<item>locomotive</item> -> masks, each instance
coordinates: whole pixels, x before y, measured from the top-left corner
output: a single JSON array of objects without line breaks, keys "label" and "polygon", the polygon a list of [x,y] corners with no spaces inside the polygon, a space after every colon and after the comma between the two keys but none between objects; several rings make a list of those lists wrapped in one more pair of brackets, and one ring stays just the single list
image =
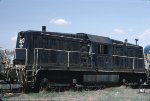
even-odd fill
[{"label": "locomotive", "polygon": [[[86,86],[91,86],[91,85],[95,86],[103,84],[126,83],[126,82],[137,83],[147,82],[147,75],[145,72],[145,65],[144,61],[143,48],[137,44],[129,44],[126,39],[124,42],[112,39],[111,38],[83,33],[71,34],[72,33],[49,32],[46,31],[46,26],[42,26],[42,31],[35,31],[31,30],[18,32],[18,35],[16,45],[15,54],[13,62],[14,68],[16,70],[17,82],[19,82],[26,86],[33,86],[39,88],[42,81],[46,79],[50,86],[71,86],[75,84]],[[11,78],[11,72],[10,75]]]}]

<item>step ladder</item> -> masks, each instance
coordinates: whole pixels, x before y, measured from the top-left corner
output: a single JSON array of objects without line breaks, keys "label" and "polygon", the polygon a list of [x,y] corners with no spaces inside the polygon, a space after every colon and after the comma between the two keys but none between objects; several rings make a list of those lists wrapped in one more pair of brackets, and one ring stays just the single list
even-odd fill
[{"label": "step ladder", "polygon": [[87,67],[88,65],[88,55],[87,51],[88,49],[86,45],[88,45],[86,43],[82,43],[81,46],[81,54],[80,55],[81,61],[83,64],[83,66]]},{"label": "step ladder", "polygon": [[33,85],[35,82],[35,70],[33,68],[32,70],[28,70],[24,71],[26,72],[26,84],[31,85]]}]

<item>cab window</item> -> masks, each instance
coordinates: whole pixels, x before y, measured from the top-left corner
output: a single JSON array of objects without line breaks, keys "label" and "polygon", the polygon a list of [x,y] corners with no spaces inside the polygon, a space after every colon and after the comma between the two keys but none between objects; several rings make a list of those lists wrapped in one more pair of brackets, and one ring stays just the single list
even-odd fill
[{"label": "cab window", "polygon": [[98,54],[103,55],[107,55],[108,53],[108,45],[100,44],[98,46]]}]

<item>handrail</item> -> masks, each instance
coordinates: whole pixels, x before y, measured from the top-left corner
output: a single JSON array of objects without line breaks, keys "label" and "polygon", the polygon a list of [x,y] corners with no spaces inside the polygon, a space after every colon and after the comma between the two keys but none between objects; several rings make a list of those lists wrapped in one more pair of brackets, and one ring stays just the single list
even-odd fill
[{"label": "handrail", "polygon": [[70,52],[74,52],[85,53],[89,53],[87,52],[83,52],[77,51],[73,51],[61,50],[53,49],[41,48],[36,48],[33,50],[48,50],[59,51]]},{"label": "handrail", "polygon": [[134,71],[135,68],[135,59],[144,60],[144,58],[132,57],[127,56],[115,55],[111,55],[114,57],[120,57],[124,58],[133,59],[133,62],[132,67]]},{"label": "handrail", "polygon": [[116,55],[111,55],[114,57],[122,57],[126,58],[139,59],[144,59],[144,58],[132,57],[128,56]]},{"label": "handrail", "polygon": [[37,66],[38,64],[38,60],[39,56],[38,53],[39,51],[37,50],[45,50],[54,51],[63,52],[67,52],[67,67],[70,67],[70,59],[69,61],[70,56],[69,58],[71,52],[77,53],[90,54],[87,52],[83,52],[77,51],[73,51],[61,50],[53,49],[39,48],[35,48],[34,51],[34,66]]}]

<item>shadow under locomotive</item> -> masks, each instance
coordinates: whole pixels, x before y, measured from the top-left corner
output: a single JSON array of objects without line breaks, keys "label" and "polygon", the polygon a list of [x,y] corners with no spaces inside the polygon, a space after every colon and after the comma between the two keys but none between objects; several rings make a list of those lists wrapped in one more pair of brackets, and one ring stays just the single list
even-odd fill
[{"label": "shadow under locomotive", "polygon": [[15,79],[26,87],[32,86],[37,89],[41,88],[41,84],[45,79],[51,87],[54,86],[73,86],[77,85],[82,86],[96,86],[104,84],[109,84],[136,83],[140,83],[147,82],[147,75],[145,71],[143,49],[141,46],[128,43],[126,39],[124,42],[119,41],[105,37],[93,35],[82,33],[73,34],[69,33],[47,32],[44,26],[44,30],[40,31],[23,31],[19,32],[16,45],[14,62],[14,66],[11,70],[15,70],[16,76],[12,76],[10,72],[10,78]]}]

